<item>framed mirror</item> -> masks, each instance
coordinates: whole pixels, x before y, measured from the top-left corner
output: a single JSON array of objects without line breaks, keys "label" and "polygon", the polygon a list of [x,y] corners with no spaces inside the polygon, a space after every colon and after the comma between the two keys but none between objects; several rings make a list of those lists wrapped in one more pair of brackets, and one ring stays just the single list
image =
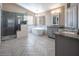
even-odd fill
[{"label": "framed mirror", "polygon": [[53,15],[52,22],[53,25],[59,25],[59,15]]}]

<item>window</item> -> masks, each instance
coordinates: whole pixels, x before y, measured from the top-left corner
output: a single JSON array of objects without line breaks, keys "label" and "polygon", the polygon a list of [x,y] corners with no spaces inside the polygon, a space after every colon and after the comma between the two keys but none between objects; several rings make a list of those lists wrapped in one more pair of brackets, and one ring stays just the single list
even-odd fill
[{"label": "window", "polygon": [[27,24],[29,25],[33,25],[33,16],[27,16]]}]

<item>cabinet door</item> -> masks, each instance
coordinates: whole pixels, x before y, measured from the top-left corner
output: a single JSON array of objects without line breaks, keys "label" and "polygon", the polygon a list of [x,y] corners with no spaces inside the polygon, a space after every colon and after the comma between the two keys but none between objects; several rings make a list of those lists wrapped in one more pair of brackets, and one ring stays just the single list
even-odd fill
[{"label": "cabinet door", "polygon": [[1,12],[2,4],[0,2],[0,44],[1,42]]},{"label": "cabinet door", "polygon": [[79,3],[78,5],[78,30],[79,28]]}]

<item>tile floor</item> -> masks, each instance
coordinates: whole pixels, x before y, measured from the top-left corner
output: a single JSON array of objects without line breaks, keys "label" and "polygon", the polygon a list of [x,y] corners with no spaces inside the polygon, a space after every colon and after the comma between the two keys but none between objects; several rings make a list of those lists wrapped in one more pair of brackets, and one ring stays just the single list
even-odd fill
[{"label": "tile floor", "polygon": [[[54,56],[55,54],[55,40],[53,39],[48,38],[46,35],[42,36],[38,36],[31,33],[27,34],[29,35],[22,37],[18,37],[17,39],[13,39],[4,41],[3,40],[0,46],[0,56]],[[22,32],[21,35],[23,35]]]}]

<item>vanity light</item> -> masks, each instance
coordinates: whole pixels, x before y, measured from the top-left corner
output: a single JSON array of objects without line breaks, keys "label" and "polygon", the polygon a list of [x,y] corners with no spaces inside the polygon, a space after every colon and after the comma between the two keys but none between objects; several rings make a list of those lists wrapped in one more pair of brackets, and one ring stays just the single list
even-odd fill
[{"label": "vanity light", "polygon": [[56,13],[60,13],[61,11],[61,9],[57,9],[50,12],[53,14]]},{"label": "vanity light", "polygon": [[59,13],[61,12],[61,9],[57,9],[56,12]]}]

